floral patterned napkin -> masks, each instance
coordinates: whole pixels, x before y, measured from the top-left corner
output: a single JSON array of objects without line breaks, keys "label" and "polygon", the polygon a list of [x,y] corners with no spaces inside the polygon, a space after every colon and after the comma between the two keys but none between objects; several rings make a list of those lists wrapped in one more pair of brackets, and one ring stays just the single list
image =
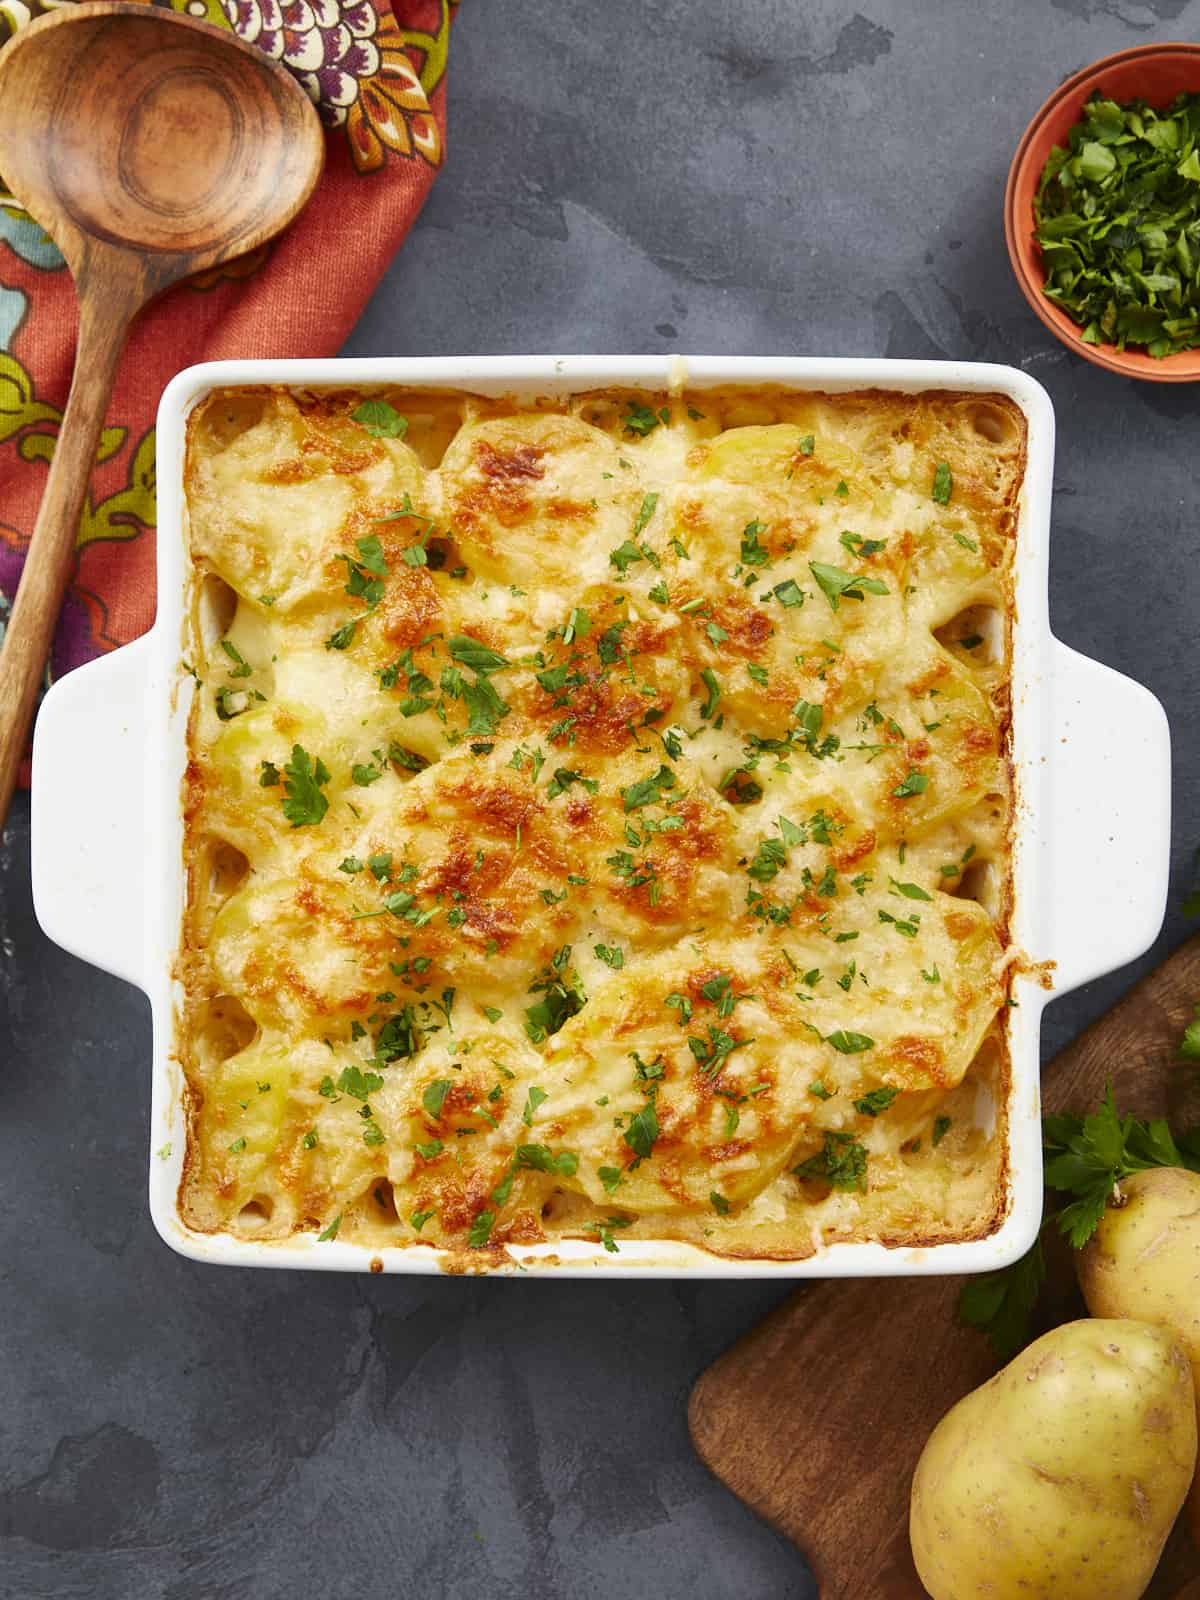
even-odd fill
[{"label": "floral patterned napkin", "polygon": [[[327,164],[318,191],[299,221],[270,247],[174,289],[139,320],[125,353],[81,520],[73,573],[48,670],[55,676],[145,631],[153,620],[155,499],[154,414],[164,385],[183,366],[206,359],[330,355],[338,350],[411,225],[442,162],[445,120],[445,70],[452,9],[458,0],[394,0],[394,15],[386,0],[146,0],[230,29],[291,69],[312,97],[328,130]],[[0,631],[9,608],[36,515],[70,382],[77,318],[73,287],[60,255],[33,218],[19,208],[0,178]],[[36,15],[73,0],[0,0],[0,46]]]}]

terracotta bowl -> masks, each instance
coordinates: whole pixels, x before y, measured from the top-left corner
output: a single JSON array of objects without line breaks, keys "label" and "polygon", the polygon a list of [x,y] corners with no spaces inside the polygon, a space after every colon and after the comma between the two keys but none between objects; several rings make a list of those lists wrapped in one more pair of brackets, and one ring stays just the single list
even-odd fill
[{"label": "terracotta bowl", "polygon": [[1128,377],[1163,382],[1200,381],[1200,348],[1156,359],[1140,351],[1083,343],[1079,325],[1042,293],[1045,275],[1040,249],[1034,238],[1033,203],[1040,177],[1052,146],[1066,143],[1069,128],[1081,119],[1085,103],[1096,90],[1120,103],[1142,98],[1157,108],[1167,106],[1181,90],[1200,91],[1200,44],[1156,42],[1115,53],[1073,75],[1046,100],[1029,125],[1017,149],[1008,176],[1005,199],[1005,229],[1008,252],[1018,282],[1031,307],[1047,328],[1076,354],[1097,365]]}]

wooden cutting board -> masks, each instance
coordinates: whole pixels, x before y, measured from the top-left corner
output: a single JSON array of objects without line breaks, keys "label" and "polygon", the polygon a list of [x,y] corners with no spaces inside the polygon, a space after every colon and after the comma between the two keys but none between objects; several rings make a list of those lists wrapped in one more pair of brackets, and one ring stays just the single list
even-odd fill
[{"label": "wooden cutting board", "polygon": [[[962,1279],[890,1280],[828,1281],[802,1289],[702,1373],[689,1398],[689,1423],[695,1448],[708,1467],[735,1495],[800,1546],[817,1576],[822,1600],[925,1600],[910,1555],[907,1528],[910,1481],[918,1456],[934,1424],[957,1400],[991,1376],[998,1365],[983,1334],[957,1325],[954,1307]],[[1200,1124],[1200,1071],[1176,1060],[1177,1042],[1200,997],[1200,941],[1191,939],[1043,1070],[1045,1109],[1080,1112],[1094,1108],[1111,1079],[1118,1108],[1144,1118],[1168,1115],[1179,1130]],[[1181,1525],[1173,1535],[1147,1596],[1152,1600],[1192,1600],[1200,1595],[1200,1558]],[[1047,1236],[1049,1276],[1040,1330],[1085,1313],[1065,1246]]]}]

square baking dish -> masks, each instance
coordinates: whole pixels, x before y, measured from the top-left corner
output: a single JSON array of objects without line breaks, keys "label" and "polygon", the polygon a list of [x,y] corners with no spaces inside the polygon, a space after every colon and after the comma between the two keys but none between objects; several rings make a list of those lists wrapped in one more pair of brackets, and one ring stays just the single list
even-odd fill
[{"label": "square baking dish", "polygon": [[[1028,427],[1028,458],[1018,509],[1014,572],[1012,761],[1015,781],[1011,941],[1022,958],[1006,1023],[1011,1064],[1007,1209],[989,1237],[968,1242],[892,1248],[869,1242],[835,1242],[805,1260],[725,1260],[678,1241],[629,1240],[616,1258],[586,1239],[511,1248],[525,1274],[792,1278],[959,1273],[993,1270],[1022,1255],[1035,1237],[1042,1211],[1039,1069],[1040,1017],[1047,1000],[1140,955],[1159,931],[1165,905],[1169,846],[1169,740],[1163,708],[1144,687],[1064,646],[1050,633],[1046,587],[1055,419],[1045,390],[1017,369],[994,365],[894,360],[605,356],[396,359],[216,363],[187,369],[166,388],[158,416],[158,613],[150,634],[60,680],[45,698],[34,735],[32,856],[35,911],[46,934],[72,953],[144,989],[152,1003],[153,1031],[150,1204],[155,1226],[169,1246],[198,1261],[238,1265],[431,1273],[440,1271],[440,1251],[421,1245],[380,1249],[307,1235],[262,1242],[192,1231],[179,1216],[177,1198],[187,1136],[183,1071],[173,1052],[179,989],[173,976],[185,898],[180,791],[192,684],[180,661],[188,594],[183,472],[187,414],[214,388],[272,385],[306,388],[390,385],[536,398],[616,386],[653,391],[746,384],[835,392],[872,388],[910,393],[933,389],[1005,394],[1023,411]],[[104,775],[81,808],[76,785],[81,770]]]}]

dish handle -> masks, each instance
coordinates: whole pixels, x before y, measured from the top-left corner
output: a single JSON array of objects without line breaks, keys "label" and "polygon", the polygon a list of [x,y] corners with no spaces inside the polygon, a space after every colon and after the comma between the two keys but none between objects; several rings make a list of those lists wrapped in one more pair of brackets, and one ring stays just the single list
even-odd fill
[{"label": "dish handle", "polygon": [[33,740],[31,846],[33,902],[37,920],[48,937],[74,955],[136,985],[144,986],[146,836],[145,831],[145,791],[146,685],[150,671],[150,643],[144,638],[70,672],[50,687],[37,716]]},{"label": "dish handle", "polygon": [[1053,993],[1061,994],[1132,961],[1152,944],[1162,926],[1168,890],[1171,798],[1170,736],[1164,707],[1148,688],[1054,639],[1052,661],[1052,721],[1047,731],[1048,766],[1043,775],[1048,791],[1045,826],[1037,828],[1037,892],[1048,937],[1041,943],[1054,964]]}]

